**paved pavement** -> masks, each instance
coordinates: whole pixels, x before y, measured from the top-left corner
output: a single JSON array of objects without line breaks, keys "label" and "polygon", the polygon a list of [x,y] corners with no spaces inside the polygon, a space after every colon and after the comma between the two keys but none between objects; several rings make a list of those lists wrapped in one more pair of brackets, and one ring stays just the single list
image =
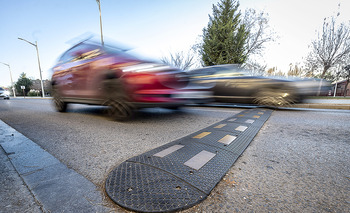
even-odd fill
[{"label": "paved pavement", "polygon": [[1,180],[0,195],[1,199],[0,206],[0,212],[71,212],[108,212],[108,209],[102,205],[103,200],[101,194],[95,185],[84,177],[66,166],[53,156],[35,143],[0,120],[0,156],[1,160],[0,165],[0,176]]},{"label": "paved pavement", "polygon": [[[6,124],[0,121],[0,201],[0,213],[15,212],[108,212],[111,210],[103,204],[102,195],[90,181],[67,167],[34,143]],[[327,100],[319,100],[310,99],[306,103],[292,106],[298,108],[339,109],[350,110],[350,100],[331,101]],[[22,156],[17,154],[22,152]],[[67,203],[62,206],[62,202]]]}]

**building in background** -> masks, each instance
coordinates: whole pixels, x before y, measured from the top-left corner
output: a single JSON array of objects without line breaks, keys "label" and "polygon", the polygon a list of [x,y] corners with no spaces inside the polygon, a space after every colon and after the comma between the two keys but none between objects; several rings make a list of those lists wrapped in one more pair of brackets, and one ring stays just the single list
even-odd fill
[{"label": "building in background", "polygon": [[336,85],[337,85],[336,89],[336,93],[335,96],[350,96],[350,89],[348,84],[348,88],[346,90],[347,81],[349,80],[342,80],[344,81],[340,81],[335,84],[332,85],[332,95],[334,95],[334,90]]},{"label": "building in background", "polygon": [[[31,92],[33,93],[37,93],[39,97],[41,94],[41,84],[40,79],[35,79],[37,80],[32,80],[33,85],[29,88],[31,88]],[[43,80],[43,85],[45,93],[45,96],[51,96],[51,81],[49,80]]]}]

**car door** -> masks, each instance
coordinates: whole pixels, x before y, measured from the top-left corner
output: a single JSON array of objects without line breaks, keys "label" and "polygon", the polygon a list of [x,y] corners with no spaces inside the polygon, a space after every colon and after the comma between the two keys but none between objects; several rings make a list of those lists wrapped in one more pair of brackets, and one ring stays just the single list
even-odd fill
[{"label": "car door", "polygon": [[72,92],[76,98],[85,99],[90,99],[92,96],[91,91],[94,91],[91,87],[91,79],[95,77],[93,76],[94,70],[92,63],[97,59],[95,58],[101,54],[99,48],[93,45],[82,45],[72,51],[73,58],[70,62],[69,66],[70,72],[72,76]]},{"label": "car door", "polygon": [[216,85],[214,89],[214,95],[219,97],[226,98],[232,97],[235,96],[241,96],[242,92],[240,88],[244,87],[245,81],[245,77],[239,72],[234,71],[230,70],[224,70],[216,73],[212,76],[216,79]]},{"label": "car door", "polygon": [[70,49],[63,54],[59,60],[59,61],[55,67],[53,67],[54,74],[53,75],[53,80],[52,78],[53,83],[59,87],[60,94],[64,97],[69,97],[74,96],[73,85],[73,76],[71,70],[71,61],[73,60],[72,49]]}]

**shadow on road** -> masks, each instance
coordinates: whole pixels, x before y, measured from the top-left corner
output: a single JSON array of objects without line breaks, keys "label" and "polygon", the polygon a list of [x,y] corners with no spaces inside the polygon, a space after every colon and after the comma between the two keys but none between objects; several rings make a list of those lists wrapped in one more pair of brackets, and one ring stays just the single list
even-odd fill
[{"label": "shadow on road", "polygon": [[[129,119],[122,122],[137,122],[151,120],[166,120],[170,119],[177,118],[180,116],[189,115],[187,114],[191,113],[181,108],[177,109],[155,108],[144,108],[146,109],[142,109],[136,110],[134,111],[134,115]],[[107,107],[101,106],[97,106],[75,105],[71,105],[67,110],[66,114],[73,113],[93,116],[104,117],[108,120],[109,118],[106,112]]]}]

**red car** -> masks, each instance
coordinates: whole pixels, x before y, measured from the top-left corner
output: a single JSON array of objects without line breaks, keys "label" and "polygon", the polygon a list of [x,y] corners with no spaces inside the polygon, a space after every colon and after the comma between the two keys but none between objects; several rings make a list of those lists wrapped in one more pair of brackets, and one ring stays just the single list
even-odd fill
[{"label": "red car", "polygon": [[134,109],[149,107],[159,107],[176,108],[190,102],[197,101],[203,102],[210,98],[210,92],[206,90],[189,89],[188,84],[189,80],[186,74],[181,70],[166,65],[143,60],[136,57],[117,47],[106,45],[102,46],[97,43],[89,41],[84,41],[74,46],[65,52],[53,68],[52,83],[52,93],[55,107],[60,112],[65,112],[69,103],[74,103],[100,105],[108,106],[108,115],[117,120],[123,120],[131,116]]}]

